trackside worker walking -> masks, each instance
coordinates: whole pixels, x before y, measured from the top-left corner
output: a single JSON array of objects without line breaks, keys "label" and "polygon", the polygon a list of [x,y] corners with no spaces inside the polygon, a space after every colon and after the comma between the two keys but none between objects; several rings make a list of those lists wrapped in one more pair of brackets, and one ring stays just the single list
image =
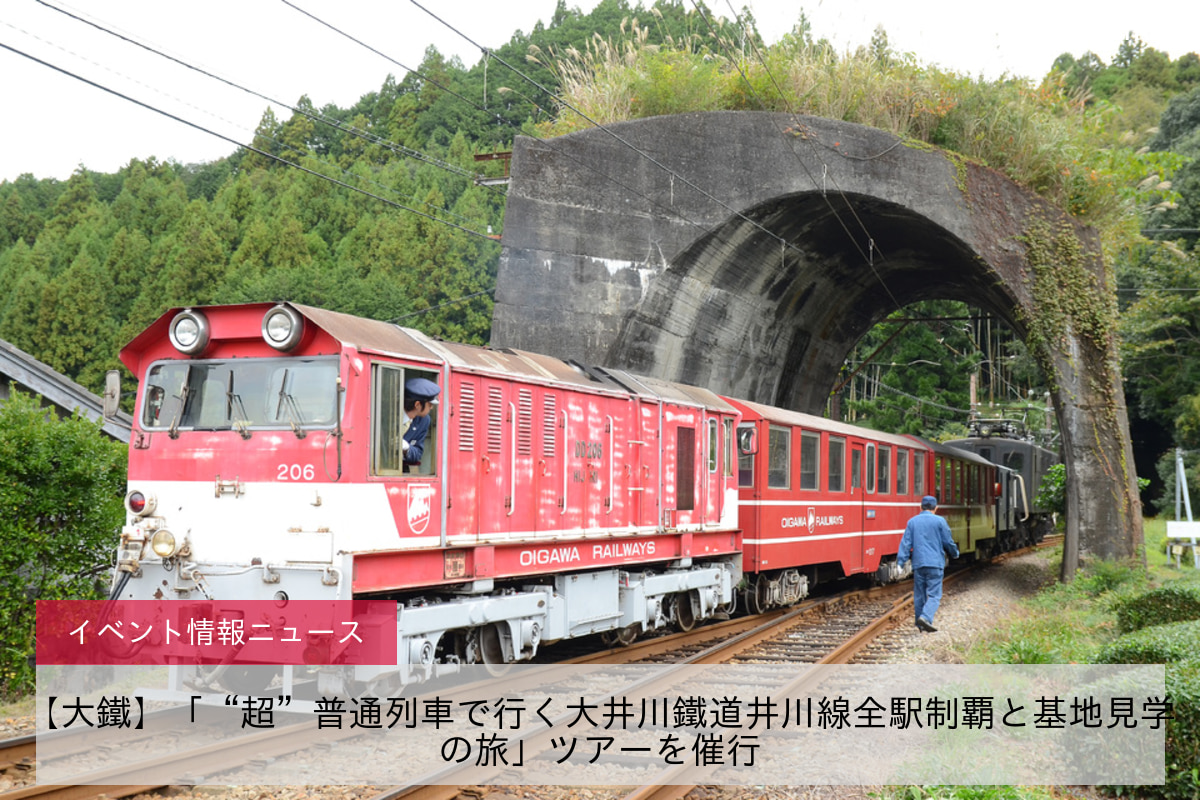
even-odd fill
[{"label": "trackside worker walking", "polygon": [[944,553],[955,559],[959,553],[946,520],[934,513],[938,500],[932,496],[924,496],[921,502],[922,512],[909,520],[899,546],[898,565],[902,569],[911,557],[913,565],[913,600],[916,626],[923,632],[935,632],[933,620],[941,600],[945,562]]}]

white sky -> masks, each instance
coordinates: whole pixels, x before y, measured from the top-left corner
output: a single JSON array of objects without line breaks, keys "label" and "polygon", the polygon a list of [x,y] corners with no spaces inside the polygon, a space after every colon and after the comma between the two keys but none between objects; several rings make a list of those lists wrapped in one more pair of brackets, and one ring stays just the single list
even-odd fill
[{"label": "white sky", "polygon": [[[1165,0],[1146,8],[1123,2],[1110,14],[1095,2],[1014,0],[974,5],[957,0],[752,0],[733,0],[734,7],[751,6],[765,40],[773,43],[792,27],[803,9],[817,37],[829,38],[841,51],[867,43],[877,25],[883,26],[894,49],[914,53],[921,62],[994,79],[1004,73],[1040,79],[1062,51],[1078,55],[1090,50],[1109,62],[1129,30],[1172,58],[1200,48],[1200,4],[1194,0]],[[402,77],[402,68],[327,29],[279,0],[70,0],[45,0],[101,24],[256,91],[292,104],[306,92],[318,108],[331,102],[345,108],[379,87],[389,72]],[[0,131],[0,182],[24,173],[66,179],[79,164],[101,172],[114,172],[134,158],[154,157],[187,163],[213,160],[233,152],[234,145],[184,126],[0,48],[0,107],[6,109]],[[4,0],[0,5],[0,42],[247,143],[267,102],[191,72],[29,0]],[[479,60],[478,49],[406,0],[294,0],[295,4],[408,66],[417,68],[429,43],[471,65]],[[479,44],[498,48],[518,29],[529,30],[552,15],[556,0],[422,0],[422,4]],[[519,87],[518,80],[496,64],[494,85]],[[713,11],[733,17],[727,0],[708,0]],[[567,4],[589,10],[597,0]],[[277,108],[276,115],[285,120],[291,113]]]}]

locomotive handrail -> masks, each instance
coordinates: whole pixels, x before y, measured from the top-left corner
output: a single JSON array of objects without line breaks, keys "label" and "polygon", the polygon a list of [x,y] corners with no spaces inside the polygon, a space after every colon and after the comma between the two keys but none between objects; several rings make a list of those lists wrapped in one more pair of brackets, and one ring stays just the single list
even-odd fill
[{"label": "locomotive handrail", "polygon": [[564,407],[562,414],[562,457],[561,461],[562,481],[562,492],[560,517],[567,513],[568,471],[568,443],[567,439],[568,421],[568,413]]},{"label": "locomotive handrail", "polygon": [[506,516],[510,517],[514,514],[517,494],[516,487],[517,428],[518,424],[516,410],[514,402],[509,402],[510,443],[509,501]]},{"label": "locomotive handrail", "polygon": [[608,451],[609,469],[609,485],[608,483],[609,496],[606,500],[606,515],[610,515],[613,509],[615,492],[615,454],[613,449],[615,441],[615,425],[612,415],[606,415],[607,424],[609,435]]},{"label": "locomotive handrail", "polygon": [[1027,496],[1026,488],[1023,476],[1020,473],[1014,472],[1014,476],[1019,483],[1024,514],[1021,521],[1025,522],[1031,517],[1030,510],[1031,506]]}]

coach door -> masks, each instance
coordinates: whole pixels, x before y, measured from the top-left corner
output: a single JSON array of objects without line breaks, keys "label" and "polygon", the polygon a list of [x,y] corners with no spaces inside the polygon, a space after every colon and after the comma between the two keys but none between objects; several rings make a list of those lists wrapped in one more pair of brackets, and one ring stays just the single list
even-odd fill
[{"label": "coach door", "polygon": [[704,446],[705,464],[703,472],[704,487],[703,491],[704,511],[703,522],[707,525],[714,525],[720,522],[724,499],[724,473],[721,418],[717,415],[705,413]]},{"label": "coach door", "polygon": [[843,561],[846,572],[860,571],[862,567],[863,540],[865,525],[865,509],[868,498],[866,481],[867,467],[867,459],[866,446],[861,442],[850,442],[850,481],[851,501],[848,508],[845,523],[846,546],[838,548],[845,553]]}]

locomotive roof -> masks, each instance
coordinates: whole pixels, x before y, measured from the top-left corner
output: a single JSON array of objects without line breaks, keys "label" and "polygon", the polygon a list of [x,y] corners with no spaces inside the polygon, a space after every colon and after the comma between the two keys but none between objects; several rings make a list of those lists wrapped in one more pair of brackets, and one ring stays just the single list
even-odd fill
[{"label": "locomotive roof", "polygon": [[912,438],[916,439],[926,445],[937,454],[948,455],[966,461],[988,466],[996,466],[994,463],[984,458],[973,451],[956,447],[951,443],[938,443],[927,440],[921,437],[913,436]]},{"label": "locomotive roof", "polygon": [[[452,368],[492,373],[530,382],[624,395],[633,394],[659,398],[673,402],[735,413],[736,409],[713,391],[615,370],[584,366],[550,356],[512,349],[495,349],[435,339],[420,331],[385,322],[300,304],[286,303],[324,332],[341,343],[367,353],[419,360],[434,364],[449,363]],[[184,309],[175,307],[165,312],[122,351],[123,357],[144,349],[150,341],[162,341],[172,318]],[[275,303],[252,303],[226,306],[194,307],[199,311],[211,313],[224,309],[244,311],[261,309],[264,314]]]},{"label": "locomotive roof", "polygon": [[674,402],[705,407],[734,413],[736,409],[714,392],[700,388],[632,374],[625,371],[588,367],[542,354],[508,348],[498,349],[434,339],[417,330],[307,306],[293,306],[337,339],[366,351],[449,362],[455,368],[497,373],[542,384],[548,382],[583,389],[652,396]]},{"label": "locomotive roof", "polygon": [[839,435],[862,437],[902,447],[913,447],[915,437],[887,433],[864,428],[837,421],[795,411],[782,409],[744,400],[734,400],[735,403],[745,407],[764,419],[782,424],[796,425],[809,429],[828,432]]},{"label": "locomotive roof", "polygon": [[1058,458],[1058,453],[1035,442],[1024,439],[1018,439],[999,437],[984,438],[980,437],[970,437],[950,440],[944,443],[955,448],[969,449],[973,451],[980,447],[989,447],[998,452],[1007,452],[1020,449],[1026,451],[1038,450],[1042,451],[1051,457]]}]

